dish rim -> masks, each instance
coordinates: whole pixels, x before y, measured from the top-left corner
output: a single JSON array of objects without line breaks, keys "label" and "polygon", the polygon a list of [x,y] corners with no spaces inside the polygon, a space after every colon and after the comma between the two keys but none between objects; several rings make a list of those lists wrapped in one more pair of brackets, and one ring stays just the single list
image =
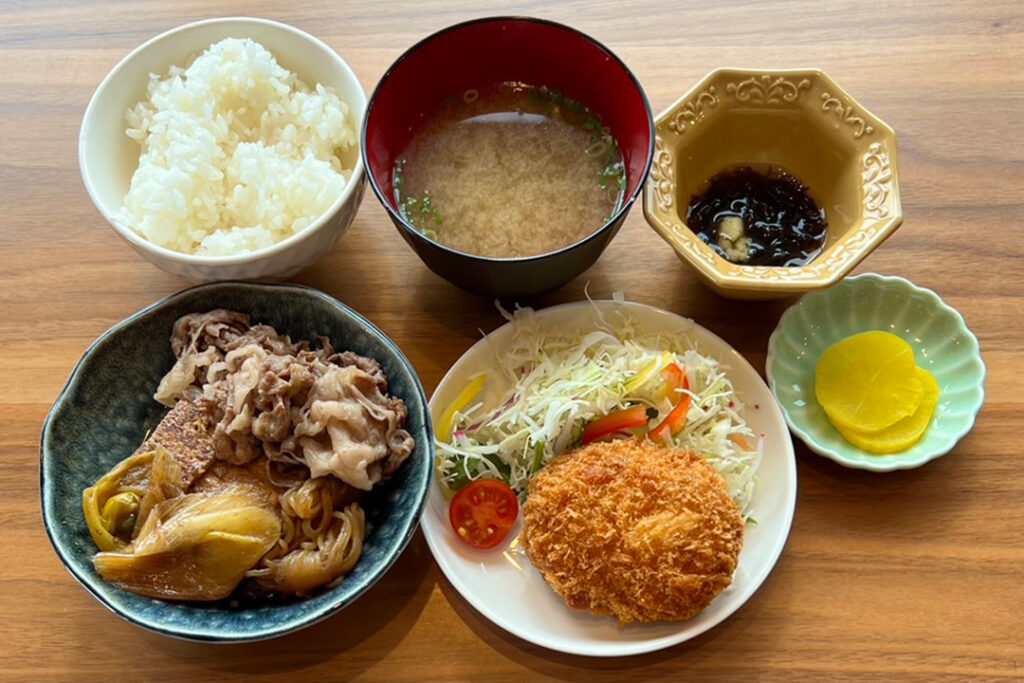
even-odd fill
[{"label": "dish rim", "polygon": [[[230,16],[202,20],[183,24],[151,37],[125,55],[104,77],[93,92],[85,109],[80,123],[77,149],[80,175],[87,193],[95,208],[117,233],[134,247],[166,259],[185,264],[204,267],[235,266],[256,262],[278,254],[324,228],[353,195],[366,177],[362,146],[358,144],[356,159],[349,178],[338,198],[314,221],[298,232],[276,243],[256,250],[234,255],[199,255],[176,251],[150,241],[102,207],[90,176],[86,174],[85,156],[87,129],[100,96],[136,56],[156,43],[194,29],[208,25],[233,23],[261,25],[295,35],[329,54],[362,95],[360,112],[364,119],[369,107],[364,88],[353,70],[340,54],[317,37],[292,25],[264,18],[244,16]],[[352,103],[344,102],[353,110],[357,109]]]},{"label": "dish rim", "polygon": [[[938,310],[950,315],[972,345],[971,357],[977,361],[981,369],[977,403],[971,406],[964,426],[941,446],[931,451],[926,451],[914,458],[904,456],[906,451],[882,455],[874,455],[877,461],[862,462],[851,460],[843,453],[817,442],[812,434],[798,424],[776,393],[776,382],[772,371],[776,342],[781,336],[790,319],[808,297],[828,297],[833,289],[809,292],[784,312],[769,339],[766,356],[765,369],[768,384],[790,430],[814,452],[846,467],[881,473],[916,468],[951,452],[973,428],[986,399],[985,387],[988,371],[981,354],[980,343],[968,326],[961,313],[948,304],[933,290],[920,286],[901,276],[882,275],[877,273],[863,273],[842,280],[834,287],[855,286],[860,282],[882,285],[893,285],[908,293],[908,297],[925,300]],[[850,449],[859,450],[850,443]]]},{"label": "dish rim", "polygon": [[[200,290],[236,286],[264,291],[279,290],[312,296],[350,316],[362,327],[391,349],[408,369],[414,381],[412,387],[424,406],[423,428],[432,436],[433,430],[428,401],[421,382],[411,363],[395,342],[361,314],[323,292],[308,286],[290,283],[267,283],[227,280],[192,286],[167,296],[120,321],[101,334],[87,349],[74,367],[67,381],[48,412],[41,431],[39,450],[39,484],[42,521],[48,539],[58,558],[68,572],[90,595],[111,612],[132,624],[152,632],[186,641],[218,643],[239,643],[266,640],[292,633],[327,619],[357,600],[390,570],[407,547],[418,527],[433,480],[434,445],[431,437],[426,447],[426,454],[420,467],[426,469],[426,485],[417,494],[411,517],[412,522],[395,547],[386,557],[374,575],[344,601],[335,600],[292,621],[285,628],[257,629],[246,635],[226,634],[212,630],[177,630],[122,609],[107,599],[89,579],[79,573],[74,560],[55,536],[52,526],[56,524],[49,509],[54,504],[47,487],[46,462],[52,423],[57,413],[66,403],[73,386],[81,381],[80,372],[84,364],[108,339],[139,320]],[[163,601],[168,606],[176,603]]]},{"label": "dish rim", "polygon": [[[474,610],[502,629],[523,640],[550,650],[574,655],[603,658],[639,655],[668,648],[690,640],[712,629],[736,613],[760,588],[778,563],[789,537],[795,513],[798,485],[795,450],[788,430],[782,428],[786,446],[783,450],[785,475],[788,486],[781,534],[775,539],[763,570],[759,576],[753,577],[747,592],[733,609],[704,625],[700,631],[692,634],[673,634],[649,640],[626,641],[616,648],[610,648],[606,645],[592,649],[554,646],[512,623],[464,591],[460,581],[453,577],[454,570],[448,554],[440,552],[445,543],[434,535],[430,524],[423,523],[423,516],[427,514],[426,505],[421,513],[421,525],[425,539],[435,561],[451,585]],[[639,302],[607,300],[585,300],[559,304],[536,310],[535,315],[539,316],[551,311],[563,314],[565,310],[594,306],[623,305],[645,309],[674,323],[701,330],[732,356],[731,362],[744,364],[763,386],[781,424],[785,428],[784,416],[773,393],[750,362],[731,345],[715,333],[691,319],[670,311]],[[431,395],[428,411],[439,388],[455,376],[454,370],[467,355],[490,343],[489,337],[512,324],[507,322],[480,339],[457,359],[438,383]],[[434,496],[436,477],[433,477],[428,497]]]}]

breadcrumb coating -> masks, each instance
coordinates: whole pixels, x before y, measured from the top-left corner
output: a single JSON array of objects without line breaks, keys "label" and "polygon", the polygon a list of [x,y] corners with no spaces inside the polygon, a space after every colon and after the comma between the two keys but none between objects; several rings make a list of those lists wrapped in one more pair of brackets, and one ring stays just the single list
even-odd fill
[{"label": "breadcrumb coating", "polygon": [[622,626],[637,622],[689,620],[707,607],[731,582],[743,544],[744,521],[721,476],[699,456],[683,450],[656,446],[648,441],[630,440],[590,444],[558,458],[532,478],[523,510],[523,527],[520,539],[531,560],[546,581],[573,608],[614,615]]}]

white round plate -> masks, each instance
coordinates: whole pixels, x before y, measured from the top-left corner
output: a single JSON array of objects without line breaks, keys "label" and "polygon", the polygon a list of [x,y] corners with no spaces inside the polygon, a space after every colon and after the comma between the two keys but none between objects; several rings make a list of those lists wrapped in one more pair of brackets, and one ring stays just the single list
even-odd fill
[{"label": "white round plate", "polygon": [[[429,547],[448,580],[473,607],[503,629],[531,643],[566,653],[590,656],[626,656],[659,650],[693,638],[721,622],[743,605],[763,582],[778,559],[788,535],[795,506],[796,480],[794,450],[786,424],[771,392],[751,365],[722,339],[689,319],[642,304],[601,301],[559,305],[536,313],[545,322],[557,320],[560,327],[592,328],[598,310],[627,309],[645,332],[681,335],[702,353],[721,361],[745,407],[748,425],[765,439],[765,449],[750,513],[758,522],[747,526],[744,545],[732,585],[702,613],[690,621],[636,625],[620,628],[615,618],[571,610],[560,596],[550,589],[522,551],[509,551],[507,541],[503,549],[479,552],[459,540],[448,524],[448,505],[435,479],[420,523]],[[512,325],[505,325],[475,344],[452,366],[431,397],[430,407],[433,423],[466,385],[470,375],[493,367],[496,356],[506,350],[512,334]],[[518,523],[510,537],[518,533]]]}]

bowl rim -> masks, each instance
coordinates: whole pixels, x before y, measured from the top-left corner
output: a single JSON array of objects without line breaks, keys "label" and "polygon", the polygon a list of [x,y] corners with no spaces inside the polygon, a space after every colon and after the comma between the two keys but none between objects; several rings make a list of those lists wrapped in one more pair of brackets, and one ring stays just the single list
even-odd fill
[{"label": "bowl rim", "polygon": [[[656,133],[677,109],[699,94],[710,80],[726,75],[739,77],[776,76],[807,76],[822,82],[866,117],[888,147],[892,188],[890,214],[873,222],[878,232],[857,252],[847,255],[834,267],[819,274],[813,272],[827,263],[826,254],[843,247],[865,224],[861,221],[809,263],[798,267],[772,266],[754,266],[731,263],[690,233],[684,218],[675,211],[678,222],[687,234],[680,235],[653,212],[651,194],[646,191],[651,179],[645,185],[643,208],[645,220],[688,264],[713,283],[715,287],[725,291],[770,291],[792,294],[829,287],[842,279],[903,224],[903,213],[899,187],[898,156],[898,137],[892,127],[862,104],[820,67],[735,67],[725,66],[712,69],[655,117]],[[693,249],[711,257],[712,263],[693,258],[672,239],[673,234],[681,242],[692,244]],[[725,267],[735,270],[729,273],[722,271]]]},{"label": "bowl rim", "polygon": [[[912,458],[907,456],[907,451],[874,456],[877,460],[864,462],[852,460],[842,452],[828,447],[816,441],[811,433],[805,429],[794,419],[785,403],[778,396],[774,374],[772,370],[777,339],[781,337],[791,318],[808,297],[828,297],[832,290],[810,292],[785,311],[769,338],[765,362],[765,374],[770,388],[792,432],[814,452],[847,467],[880,473],[919,467],[950,452],[974,427],[977,417],[985,403],[985,387],[988,371],[981,354],[980,344],[976,336],[967,325],[961,313],[947,303],[933,290],[919,286],[905,278],[874,273],[864,273],[844,279],[837,287],[845,285],[855,287],[860,283],[875,286],[892,285],[899,288],[909,298],[924,300],[953,319],[972,346],[971,357],[977,360],[980,367],[977,402],[967,411],[968,417],[963,426],[944,443],[933,450],[924,452]],[[852,449],[861,450],[850,444]]]},{"label": "bowl rim", "polygon": [[629,196],[624,198],[619,208],[597,229],[583,238],[565,247],[535,255],[519,257],[488,257],[458,250],[431,239],[410,224],[393,208],[376,181],[375,175],[367,168],[366,175],[375,195],[395,225],[415,239],[422,240],[450,255],[485,263],[529,263],[571,251],[598,238],[621,221],[644,190],[654,160],[656,132],[654,118],[649,101],[641,83],[621,58],[601,42],[576,28],[551,20],[523,15],[497,15],[476,18],[447,26],[424,37],[407,49],[391,64],[378,81],[367,103],[360,138],[361,151],[365,152],[367,148],[367,130],[373,106],[382,85],[400,65],[427,44],[451,32],[478,24],[510,21],[540,24],[556,28],[578,36],[589,42],[609,56],[625,73],[632,82],[640,96],[647,114],[649,141],[645,164],[636,187]]},{"label": "bowl rim", "polygon": [[[220,643],[236,643],[266,640],[297,631],[324,620],[356,601],[389,571],[404,551],[415,534],[433,481],[433,428],[427,396],[413,365],[393,340],[361,314],[326,293],[308,286],[290,283],[261,283],[236,280],[227,280],[192,286],[162,298],[115,324],[93,341],[76,364],[44,420],[39,443],[39,485],[42,520],[47,537],[58,558],[68,572],[88,593],[111,612],[130,623],[152,632],[186,641]],[[260,629],[241,635],[225,634],[210,629],[184,630],[169,628],[157,621],[142,617],[112,602],[86,577],[80,573],[71,554],[57,538],[52,527],[58,525],[49,510],[53,503],[47,484],[46,468],[52,424],[57,414],[65,405],[74,386],[81,382],[80,370],[105,341],[131,325],[155,312],[203,290],[217,290],[225,287],[238,287],[264,292],[274,291],[312,296],[352,319],[391,350],[413,379],[413,389],[423,408],[423,430],[431,436],[425,445],[426,453],[418,467],[426,471],[425,483],[417,493],[412,507],[409,527],[370,577],[343,602],[334,600],[292,621],[282,628]]]},{"label": "bowl rim", "polygon": [[108,88],[139,54],[159,42],[170,40],[183,33],[208,25],[231,24],[265,26],[275,30],[293,34],[328,55],[356,87],[361,96],[361,102],[347,103],[352,113],[366,115],[367,101],[364,88],[353,70],[335,50],[311,34],[291,25],[268,19],[244,16],[230,16],[190,22],[170,29],[150,38],[130,51],[110,70],[95,89],[84,112],[79,129],[78,156],[80,174],[87,193],[96,209],[117,233],[134,247],[164,259],[184,264],[204,266],[229,266],[253,263],[273,256],[304,240],[325,226],[349,200],[366,175],[361,144],[356,151],[356,159],[347,183],[338,197],[317,219],[298,232],[276,243],[253,251],[232,255],[199,255],[180,252],[155,244],[136,232],[117,217],[102,207],[86,166],[87,137],[98,103]]}]

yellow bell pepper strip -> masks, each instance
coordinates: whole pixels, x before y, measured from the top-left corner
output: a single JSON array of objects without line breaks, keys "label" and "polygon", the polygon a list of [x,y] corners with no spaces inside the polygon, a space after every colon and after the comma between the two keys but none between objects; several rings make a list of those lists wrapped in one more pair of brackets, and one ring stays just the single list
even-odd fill
[{"label": "yellow bell pepper strip", "polygon": [[435,428],[435,436],[438,440],[445,441],[449,438],[455,415],[469,404],[476,396],[480,391],[487,378],[487,375],[480,375],[467,385],[451,404],[446,408],[437,424]]},{"label": "yellow bell pepper strip", "polygon": [[653,361],[639,372],[624,383],[623,387],[626,393],[630,393],[640,388],[663,367],[670,362],[673,356],[667,352],[663,352],[661,357]]}]

